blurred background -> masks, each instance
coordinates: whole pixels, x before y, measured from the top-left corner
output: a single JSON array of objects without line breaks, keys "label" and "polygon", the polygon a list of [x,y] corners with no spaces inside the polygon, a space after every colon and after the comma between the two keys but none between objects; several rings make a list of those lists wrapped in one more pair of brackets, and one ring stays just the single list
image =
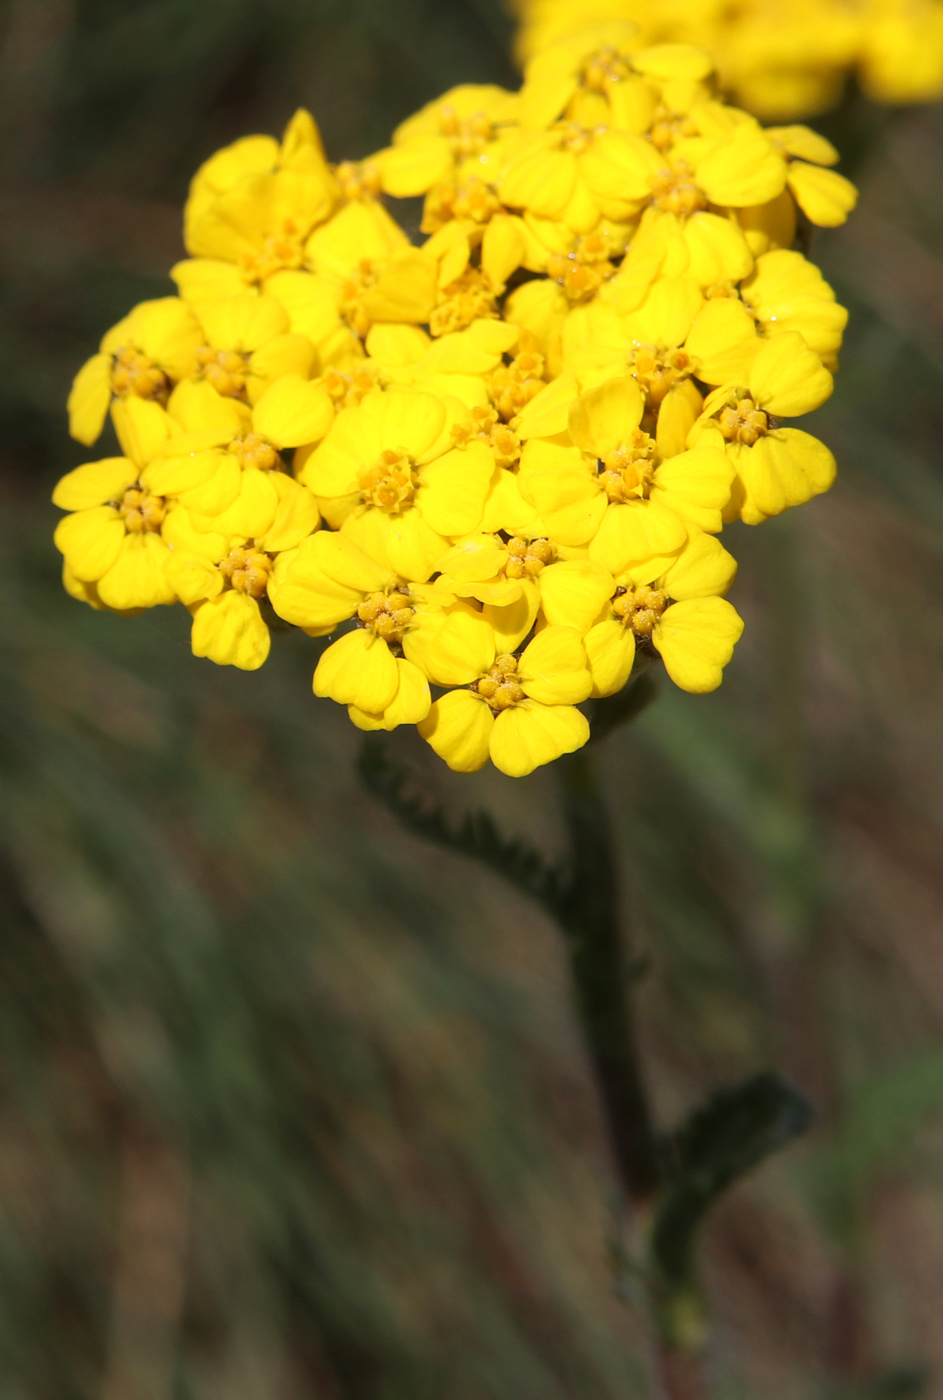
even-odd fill
[{"label": "blurred background", "polygon": [[[0,1395],[24,1400],[647,1400],[643,1322],[617,1265],[616,1184],[570,1003],[558,935],[534,907],[477,867],[412,840],[358,787],[357,736],[340,708],[310,696],[311,641],[286,636],[258,674],[223,671],[190,656],[185,610],[157,609],[132,622],[80,607],[61,592],[49,493],[58,475],[90,457],[67,437],[64,402],[72,374],[133,301],[169,293],[189,175],[215,148],[249,131],[279,132],[297,104],[313,108],[332,159],[368,155],[409,112],[457,81],[513,82],[510,21],[494,0],[5,0],[0,7],[0,1076]],[[811,425],[840,457],[837,489],[800,512],[731,538],[742,567],[733,597],[749,626],[721,692],[704,700],[671,691],[606,749],[608,793],[639,945],[650,961],[639,995],[646,1060],[660,1124],[669,1128],[711,1089],[773,1066],[816,1104],[814,1131],[729,1194],[703,1238],[702,1265],[716,1323],[709,1368],[717,1400],[871,1400],[943,1396],[943,592],[943,108],[881,110],[852,93],[817,125],[838,143],[864,197],[846,230],[819,234],[812,254],[853,314],[835,396]],[[476,805],[551,851],[561,842],[552,776],[449,778],[415,740],[394,744],[456,814]]]}]

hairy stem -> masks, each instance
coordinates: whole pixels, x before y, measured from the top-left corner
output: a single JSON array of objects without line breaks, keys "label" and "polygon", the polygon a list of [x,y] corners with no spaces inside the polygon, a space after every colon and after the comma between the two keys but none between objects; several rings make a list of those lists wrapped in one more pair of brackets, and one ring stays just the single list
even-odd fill
[{"label": "hairy stem", "polygon": [[594,757],[584,749],[560,763],[563,803],[572,856],[572,881],[560,911],[567,937],[577,1004],[600,1091],[619,1174],[628,1198],[637,1205],[651,1200],[660,1185],[660,1166],[648,1099],[641,1072],[629,995],[629,965],[620,925],[617,865],[608,816],[597,782]]}]

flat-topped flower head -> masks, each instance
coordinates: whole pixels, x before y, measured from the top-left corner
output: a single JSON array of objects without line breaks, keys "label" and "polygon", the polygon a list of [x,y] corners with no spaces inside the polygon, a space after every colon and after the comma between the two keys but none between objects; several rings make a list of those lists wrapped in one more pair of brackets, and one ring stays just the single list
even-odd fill
[{"label": "flat-topped flower head", "polygon": [[463,180],[476,175],[487,178],[497,158],[503,135],[517,124],[519,96],[496,86],[466,84],[452,89],[401,124],[394,133],[393,144],[374,158],[384,192],[397,197],[418,196],[449,180]]}]

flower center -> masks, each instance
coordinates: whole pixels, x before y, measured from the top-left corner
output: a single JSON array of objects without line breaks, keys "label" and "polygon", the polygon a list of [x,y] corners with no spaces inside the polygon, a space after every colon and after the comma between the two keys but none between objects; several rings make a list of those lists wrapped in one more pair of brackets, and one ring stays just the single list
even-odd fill
[{"label": "flower center", "polygon": [[521,443],[515,432],[499,419],[497,411],[489,406],[477,406],[471,409],[469,419],[464,423],[453,425],[451,431],[452,441],[456,447],[463,447],[473,440],[485,441],[492,451],[497,465],[509,469],[519,460],[521,453]]},{"label": "flower center", "polygon": [[497,714],[522,702],[525,698],[525,693],[517,678],[517,659],[511,655],[502,655],[497,658],[487,674],[471,687],[487,702],[493,712]]},{"label": "flower center", "polygon": [[654,460],[655,443],[647,433],[639,429],[635,431],[629,440],[621,444],[599,462],[599,483],[606,492],[610,502],[621,503],[631,500],[648,499],[655,468]]},{"label": "flower center", "polygon": [[537,577],[546,565],[552,562],[555,552],[554,546],[549,539],[541,538],[529,542],[515,537],[507,542],[508,561],[504,569],[505,577],[512,580],[533,579]]},{"label": "flower center", "polygon": [[680,218],[685,218],[707,207],[708,202],[705,194],[695,183],[691,167],[685,161],[679,161],[676,166],[663,169],[655,179],[652,189],[652,203],[658,208],[674,214]]},{"label": "flower center", "polygon": [[725,407],[718,416],[718,422],[725,440],[751,446],[769,431],[770,425],[768,415],[756,407],[751,397],[745,394],[736,404]]},{"label": "flower center", "polygon": [[585,128],[577,122],[569,120],[564,120],[556,124],[556,129],[559,134],[561,148],[569,151],[576,155],[585,154],[593,144],[594,136],[593,132]]},{"label": "flower center", "polygon": [[590,234],[581,238],[575,249],[567,254],[555,253],[550,255],[547,266],[548,276],[560,284],[571,302],[578,303],[591,299],[601,285],[614,274],[615,268],[610,259],[610,248],[606,239],[599,234]]},{"label": "flower center", "polygon": [[416,610],[411,606],[408,591],[401,586],[386,592],[376,592],[367,596],[356,611],[360,625],[388,643],[400,644]]},{"label": "flower center", "polygon": [[280,231],[263,238],[261,247],[243,255],[238,261],[244,280],[251,284],[259,283],[280,270],[301,268],[304,263],[304,245],[305,231],[291,218],[286,218]]},{"label": "flower center", "polygon": [[428,192],[425,203],[421,228],[423,232],[434,233],[454,219],[466,220],[484,226],[497,214],[503,212],[504,207],[488,183],[474,175],[460,183],[449,180],[443,181]]},{"label": "flower center", "polygon": [[370,330],[372,322],[362,303],[362,298],[379,280],[379,271],[370,259],[364,257],[351,271],[343,282],[341,289],[340,314],[347,322],[351,329],[359,338],[364,339]]},{"label": "flower center", "polygon": [[376,465],[361,470],[358,481],[362,501],[388,513],[395,513],[411,503],[417,486],[417,479],[411,460],[404,450],[385,450]]},{"label": "flower center", "polygon": [[115,353],[111,374],[111,385],[113,393],[119,397],[134,395],[146,399],[155,399],[161,402],[166,402],[169,389],[169,381],[167,375],[145,355],[132,347],[122,347]]},{"label": "flower center", "polygon": [[277,451],[258,434],[250,433],[229,443],[228,452],[235,456],[244,470],[252,468],[263,471],[275,470],[281,466],[281,460]]},{"label": "flower center", "polygon": [[697,362],[689,352],[683,349],[660,350],[653,346],[637,346],[634,353],[632,371],[637,381],[646,392],[647,406],[651,408],[659,406],[671,388],[680,381],[691,376],[696,371]]},{"label": "flower center", "polygon": [[631,76],[631,69],[626,59],[613,45],[605,45],[584,60],[580,73],[580,83],[587,90],[606,94],[613,85]]},{"label": "flower center", "polygon": [[219,350],[205,346],[196,351],[196,370],[220,395],[245,400],[249,358],[233,350]]},{"label": "flower center", "polygon": [[442,104],[438,110],[438,124],[440,134],[448,140],[454,154],[458,159],[481,155],[488,143],[495,137],[493,123],[486,113],[480,111],[467,118],[462,119],[451,104]]},{"label": "flower center", "polygon": [[376,370],[364,364],[347,371],[342,371],[329,367],[322,379],[322,384],[338,411],[342,408],[359,406],[364,396],[377,386]]},{"label": "flower center", "polygon": [[506,421],[514,419],[545,386],[544,376],[545,368],[544,359],[538,348],[536,339],[530,332],[521,332],[519,354],[508,364],[499,365],[490,375],[489,388],[492,401],[501,417]]},{"label": "flower center", "polygon": [[663,102],[656,108],[650,133],[650,140],[658,150],[664,152],[669,150],[678,140],[698,135],[697,128],[689,117],[675,115]]},{"label": "flower center", "polygon": [[669,605],[669,596],[665,591],[647,586],[642,586],[635,588],[619,588],[611,603],[612,610],[616,618],[639,638],[650,638],[661,617]]},{"label": "flower center", "polygon": [[165,498],[149,494],[138,484],[126,489],[116,507],[124,522],[126,532],[135,534],[151,532],[158,533],[166,517]]},{"label": "flower center", "polygon": [[233,589],[244,593],[257,600],[265,597],[269,576],[274,563],[272,557],[252,545],[235,547],[219,565],[220,571]]},{"label": "flower center", "polygon": [[382,192],[381,178],[377,166],[368,160],[360,161],[343,161],[336,167],[335,174],[342,200],[349,204],[365,198],[379,198]]},{"label": "flower center", "polygon": [[461,276],[441,291],[438,304],[429,317],[429,331],[435,337],[465,329],[478,320],[498,318],[498,310],[491,284],[481,270],[468,266]]}]

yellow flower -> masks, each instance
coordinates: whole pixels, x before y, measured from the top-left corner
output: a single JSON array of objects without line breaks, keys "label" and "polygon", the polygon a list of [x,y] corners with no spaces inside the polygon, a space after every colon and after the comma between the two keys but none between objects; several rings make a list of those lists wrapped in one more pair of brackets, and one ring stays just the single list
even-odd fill
[{"label": "yellow flower", "polygon": [[280,450],[320,439],[333,418],[333,405],[322,386],[288,374],[270,385],[251,411],[231,399],[222,398],[207,382],[180,385],[169,407],[184,430],[169,441],[144,471],[148,488],[164,496],[174,496],[188,509],[198,529],[261,540],[286,511],[301,512],[316,527],[318,516],[316,504],[309,492],[285,473]]},{"label": "yellow flower", "polygon": [[198,317],[204,340],[196,352],[193,377],[206,380],[220,395],[239,399],[254,405],[275,380],[287,375],[296,375],[308,379],[316,357],[314,347],[304,335],[289,333],[289,317],[280,303],[270,296],[238,295],[200,304]]},{"label": "yellow flower", "polygon": [[451,428],[465,419],[467,411],[462,403],[425,392],[396,388],[366,395],[359,407],[341,411],[323,442],[307,460],[300,476],[318,498],[323,512],[331,524],[377,542],[376,548],[400,576],[420,583],[428,579],[447,546],[448,537],[470,533],[478,528],[495,466],[494,455],[487,444],[477,439],[455,448]]},{"label": "yellow flower", "polygon": [[268,137],[249,138],[219,152],[196,174],[185,213],[185,242],[192,259],[177,264],[172,273],[185,299],[194,303],[239,293],[263,283],[277,271],[303,266],[305,244],[313,228],[330,216],[337,198],[337,185],[325,161],[317,129],[309,113],[300,110],[289,124],[280,148]]},{"label": "yellow flower", "polygon": [[55,530],[55,544],[64,557],[68,580],[94,587],[94,593],[87,596],[116,611],[132,611],[175,602],[175,596],[163,573],[168,551],[162,535],[171,507],[167,500],[149,490],[142,480],[146,469],[140,458],[116,457],[78,467],[60,480],[53,494],[53,503],[69,512]]},{"label": "yellow flower", "polygon": [[579,633],[567,627],[546,627],[520,655],[494,655],[468,690],[450,690],[433,704],[427,717],[418,725],[419,732],[454,771],[471,772],[482,768],[489,758],[499,770],[513,777],[527,776],[532,770],[580,747],[589,740],[589,723],[575,706],[590,695],[592,683]]},{"label": "yellow flower", "polygon": [[75,378],[68,402],[71,435],[88,447],[95,442],[102,431],[113,396],[121,398],[131,395],[165,404],[174,384],[188,375],[194,367],[196,353],[203,340],[201,329],[190,308],[178,298],[169,297],[142,303],[104,336],[99,353],[86,362]]},{"label": "yellow flower", "polygon": [[293,331],[307,336],[317,348],[322,366],[344,363],[363,354],[359,344],[375,323],[420,324],[428,320],[436,300],[436,266],[434,260],[410,245],[408,238],[379,204],[370,201],[350,203],[314,233],[305,248],[305,263],[312,271],[284,270],[270,277],[266,289],[287,311]]},{"label": "yellow flower", "polygon": [[741,287],[741,297],[753,311],[760,334],[773,335],[788,330],[798,331],[811,349],[821,357],[827,368],[834,371],[848,315],[847,310],[837,304],[834,293],[818,269],[798,252],[780,248],[758,257],[754,271]]},{"label": "yellow flower", "polygon": [[832,376],[797,331],[786,331],[764,342],[753,362],[746,384],[720,387],[706,399],[703,416],[692,432],[690,440],[697,445],[724,444],[737,474],[726,518],[757,524],[830,488],[836,471],[834,457],[822,443],[799,429],[780,427],[778,418],[798,416],[813,410],[830,396],[833,384]]},{"label": "yellow flower", "polygon": [[869,21],[864,32],[861,61],[861,80],[864,90],[875,100],[888,103],[913,103],[938,99],[943,93],[943,7],[938,0],[911,0],[905,5],[898,0],[871,0]]},{"label": "yellow flower", "polygon": [[588,544],[589,558],[616,573],[651,557],[667,563],[684,547],[690,525],[713,532],[719,532],[733,477],[732,463],[716,445],[700,446],[659,463],[654,442],[639,426],[644,408],[642,394],[632,378],[610,381],[580,398],[569,411],[570,447],[552,441],[530,440],[522,456],[521,487],[524,497],[533,503],[550,536],[563,544]]},{"label": "yellow flower", "polygon": [[361,728],[392,728],[424,719],[431,702],[428,680],[444,685],[466,683],[475,677],[484,657],[493,656],[494,634],[478,610],[440,591],[409,581],[364,551],[342,533],[321,532],[278,561],[269,591],[278,615],[317,636],[332,632],[338,624],[355,617],[358,626],[335,642],[323,654],[314,675],[314,692],[348,706],[353,721]]},{"label": "yellow flower", "polygon": [[617,577],[593,561],[560,562],[545,570],[541,580],[542,607],[550,625],[572,626],[582,635],[592,676],[594,696],[608,696],[622,689],[631,674],[637,649],[658,651],[672,680],[681,688],[699,694],[716,689],[744,626],[734,608],[723,598],[736,573],[736,564],[717,539],[696,530],[667,570],[652,561]]},{"label": "yellow flower", "polygon": [[373,157],[384,191],[398,198],[423,194],[447,179],[488,178],[493,167],[498,143],[504,131],[517,122],[519,96],[496,86],[467,84],[452,89],[401,124],[394,133],[392,146]]}]

